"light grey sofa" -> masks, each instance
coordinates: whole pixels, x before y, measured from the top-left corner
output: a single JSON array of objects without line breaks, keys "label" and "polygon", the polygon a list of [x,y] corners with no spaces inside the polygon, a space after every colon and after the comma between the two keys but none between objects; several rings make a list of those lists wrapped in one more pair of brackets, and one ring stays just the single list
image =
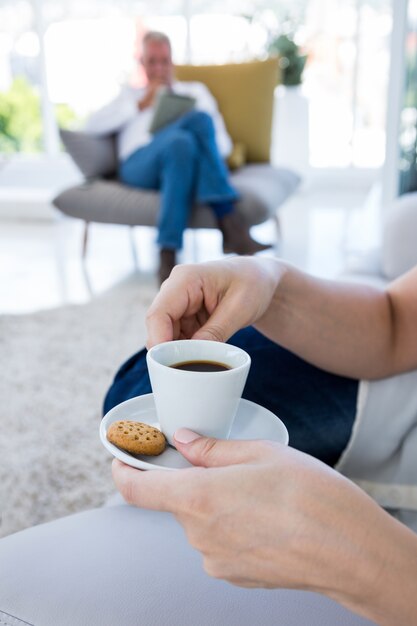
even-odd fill
[{"label": "light grey sofa", "polygon": [[386,214],[381,218],[382,222],[380,244],[377,249],[373,249],[360,255],[355,259],[351,259],[346,267],[342,277],[357,282],[361,282],[378,286],[383,286],[407,272],[417,264],[417,192],[410,192],[397,197],[387,209]]},{"label": "light grey sofa", "polygon": [[0,540],[0,624],[7,626],[275,626],[372,626],[372,622],[353,614],[335,602],[315,593],[291,590],[245,589],[209,577],[203,570],[200,554],[190,546],[181,527],[171,514],[139,509],[122,504],[89,511],[36,526]]},{"label": "light grey sofa", "polygon": [[[157,226],[159,207],[159,193],[130,187],[117,180],[117,161],[115,139],[114,135],[96,136],[78,131],[61,130],[61,138],[66,149],[85,177],[83,183],[64,190],[52,201],[55,207],[65,215],[84,220],[86,227],[84,238],[83,255],[86,252],[88,225],[94,222],[153,227]],[[271,218],[275,220],[279,231],[279,226],[276,210],[294,192],[300,182],[298,174],[290,170],[275,167],[268,163],[252,163],[244,166],[231,173],[231,180],[241,195],[237,208],[249,226],[257,225]],[[209,206],[197,205],[192,210],[189,228],[217,228],[217,223]]]}]

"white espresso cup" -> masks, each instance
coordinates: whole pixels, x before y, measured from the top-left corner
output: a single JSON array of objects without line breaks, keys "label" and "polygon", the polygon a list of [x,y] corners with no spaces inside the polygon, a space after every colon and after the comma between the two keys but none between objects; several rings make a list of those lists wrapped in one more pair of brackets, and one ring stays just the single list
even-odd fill
[{"label": "white espresso cup", "polygon": [[[214,341],[200,340],[179,340],[162,343],[154,346],[147,352],[147,362],[157,415],[162,430],[170,444],[174,445],[173,436],[177,429],[184,427],[206,436],[228,439],[249,370],[251,361],[250,357],[244,350],[229,344]],[[174,366],[201,362],[225,365],[221,371],[192,371],[188,369],[179,369]]]}]

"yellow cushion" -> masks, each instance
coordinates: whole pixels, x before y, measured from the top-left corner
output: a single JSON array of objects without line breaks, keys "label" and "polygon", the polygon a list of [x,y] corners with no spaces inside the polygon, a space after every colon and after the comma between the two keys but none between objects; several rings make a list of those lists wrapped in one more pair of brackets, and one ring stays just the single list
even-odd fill
[{"label": "yellow cushion", "polygon": [[245,144],[237,142],[233,144],[232,151],[228,157],[227,162],[229,169],[235,170],[241,167],[247,163],[247,152]]},{"label": "yellow cushion", "polygon": [[270,158],[270,153],[273,107],[273,94],[278,81],[279,71],[277,58],[262,61],[234,64],[198,66],[176,66],[175,71],[176,78],[181,81],[199,81],[205,84],[216,99],[229,133],[235,145],[242,144],[243,154],[248,162],[268,162]]}]

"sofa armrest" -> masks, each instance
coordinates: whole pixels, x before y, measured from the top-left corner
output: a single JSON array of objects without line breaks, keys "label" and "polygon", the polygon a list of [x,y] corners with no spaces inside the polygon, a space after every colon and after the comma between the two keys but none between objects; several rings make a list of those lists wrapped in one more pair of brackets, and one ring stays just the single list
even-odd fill
[{"label": "sofa armrest", "polygon": [[396,278],[410,269],[417,264],[417,191],[403,195],[396,199],[385,221],[383,229],[381,252],[381,261],[382,271],[386,278],[391,280]]}]

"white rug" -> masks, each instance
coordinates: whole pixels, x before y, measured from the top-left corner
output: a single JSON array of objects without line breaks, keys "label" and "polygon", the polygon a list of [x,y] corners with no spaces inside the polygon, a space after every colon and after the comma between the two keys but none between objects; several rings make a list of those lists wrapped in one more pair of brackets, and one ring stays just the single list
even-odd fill
[{"label": "white rug", "polygon": [[99,440],[98,433],[103,398],[116,370],[123,360],[143,346],[145,339],[144,315],[156,292],[155,284],[135,277],[85,305],[75,305],[27,315],[6,315],[0,317],[0,356],[1,362],[0,403],[0,537],[29,526],[93,507],[100,506],[114,490],[110,473],[111,459]]}]

